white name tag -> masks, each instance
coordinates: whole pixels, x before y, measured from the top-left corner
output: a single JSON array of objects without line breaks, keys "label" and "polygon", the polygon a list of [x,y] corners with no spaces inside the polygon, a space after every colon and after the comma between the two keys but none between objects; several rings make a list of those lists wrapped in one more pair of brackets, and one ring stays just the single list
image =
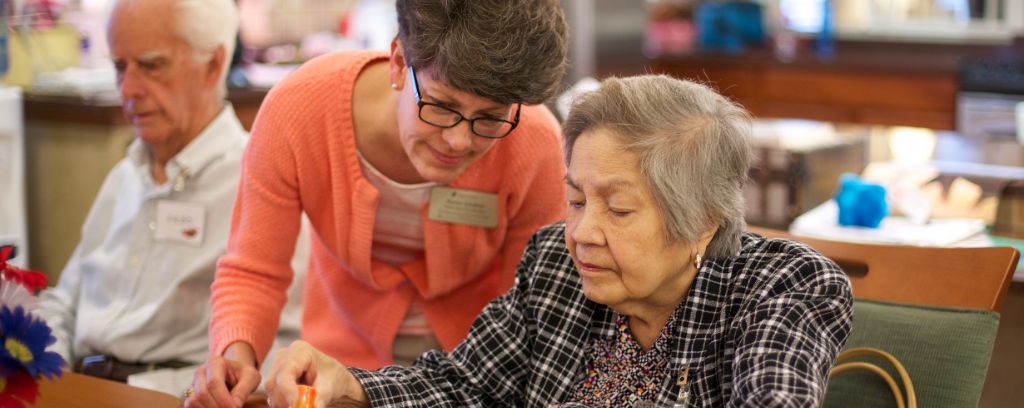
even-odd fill
[{"label": "white name tag", "polygon": [[179,243],[197,246],[202,245],[205,229],[205,208],[200,205],[190,203],[162,200],[157,203],[156,212],[157,216],[154,234],[155,240],[163,242]]},{"label": "white name tag", "polygon": [[490,228],[496,227],[498,223],[498,194],[444,187],[434,187],[431,192],[428,216],[431,220]]}]

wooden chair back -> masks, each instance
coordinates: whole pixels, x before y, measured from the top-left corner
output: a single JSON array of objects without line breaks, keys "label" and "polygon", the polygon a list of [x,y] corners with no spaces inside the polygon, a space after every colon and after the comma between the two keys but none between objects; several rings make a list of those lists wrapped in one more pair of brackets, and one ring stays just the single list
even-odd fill
[{"label": "wooden chair back", "polygon": [[856,298],[938,306],[985,309],[999,312],[1009,286],[1020,255],[1016,249],[1008,247],[990,247],[980,248],[958,247],[954,248],[852,243],[794,236],[783,231],[751,227],[751,231],[768,237],[789,239],[807,244],[839,264],[849,276]]}]

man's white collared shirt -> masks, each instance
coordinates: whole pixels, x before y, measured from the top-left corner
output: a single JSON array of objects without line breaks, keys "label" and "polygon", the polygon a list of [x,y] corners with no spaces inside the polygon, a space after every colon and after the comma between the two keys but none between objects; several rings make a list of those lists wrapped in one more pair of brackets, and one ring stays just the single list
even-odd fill
[{"label": "man's white collared shirt", "polygon": [[[64,269],[56,286],[43,292],[43,312],[58,341],[52,348],[72,364],[82,357],[94,354],[109,354],[123,361],[153,363],[171,360],[205,362],[208,347],[207,330],[210,317],[209,296],[218,258],[225,253],[243,152],[248,136],[229,104],[202,132],[166,165],[167,182],[158,186],[151,177],[149,156],[144,145],[137,139],[128,149],[127,156],[108,174],[82,228],[81,241]],[[202,240],[199,244],[155,239],[158,206],[163,202],[177,203],[202,212]]]}]

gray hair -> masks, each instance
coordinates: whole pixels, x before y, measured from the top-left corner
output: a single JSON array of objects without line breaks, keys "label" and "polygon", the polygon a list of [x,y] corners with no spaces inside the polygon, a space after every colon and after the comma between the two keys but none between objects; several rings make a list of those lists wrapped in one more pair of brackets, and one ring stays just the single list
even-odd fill
[{"label": "gray hair", "polygon": [[406,63],[417,69],[433,68],[436,78],[459,90],[482,96],[500,103],[515,103],[536,104],[544,102],[558,92],[567,64],[567,26],[563,12],[557,0],[397,0],[396,7],[398,18],[398,36],[402,43]]},{"label": "gray hair", "polygon": [[227,93],[227,85],[226,81],[235,47],[239,24],[238,12],[233,0],[175,0],[175,31],[178,36],[189,44],[193,50],[194,60],[199,63],[209,61],[218,46],[222,46],[225,53],[225,59],[223,69],[220,76],[218,93],[221,98],[225,97]]},{"label": "gray hair", "polygon": [[708,227],[716,223],[720,226],[706,249],[708,259],[720,259],[734,256],[740,248],[740,236],[745,229],[743,187],[747,179],[751,159],[750,136],[751,132],[750,115],[741,107],[704,85],[661,75],[647,75],[620,79],[612,77],[603,81],[600,89],[577,97],[563,127],[566,150],[566,164],[571,163],[574,143],[584,131],[600,128],[607,130],[639,157],[640,170],[653,194],[657,206],[665,221],[664,228],[669,240],[695,243]]}]

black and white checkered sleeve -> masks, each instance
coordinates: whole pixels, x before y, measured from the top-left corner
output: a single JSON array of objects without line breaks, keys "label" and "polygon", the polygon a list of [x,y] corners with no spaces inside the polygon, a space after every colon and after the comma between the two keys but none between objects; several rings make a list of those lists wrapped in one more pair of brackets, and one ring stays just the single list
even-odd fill
[{"label": "black and white checkered sleeve", "polygon": [[526,309],[524,302],[530,283],[530,272],[537,260],[537,249],[545,245],[536,234],[528,243],[517,271],[515,284],[507,293],[489,303],[475,320],[465,340],[450,353],[439,350],[432,350],[419,357],[413,367],[390,366],[377,371],[351,369],[363,387],[373,406],[402,407],[473,407],[522,406],[522,391],[526,376],[529,372],[529,337],[524,317]]},{"label": "black and white checkered sleeve", "polygon": [[752,293],[754,301],[742,310],[736,321],[737,338],[734,359],[734,378],[729,407],[818,407],[823,399],[829,371],[837,354],[845,343],[852,325],[852,295],[848,279],[839,267],[830,260],[805,247],[795,249],[797,256],[777,257],[785,262],[762,262],[763,275],[767,277]]}]

